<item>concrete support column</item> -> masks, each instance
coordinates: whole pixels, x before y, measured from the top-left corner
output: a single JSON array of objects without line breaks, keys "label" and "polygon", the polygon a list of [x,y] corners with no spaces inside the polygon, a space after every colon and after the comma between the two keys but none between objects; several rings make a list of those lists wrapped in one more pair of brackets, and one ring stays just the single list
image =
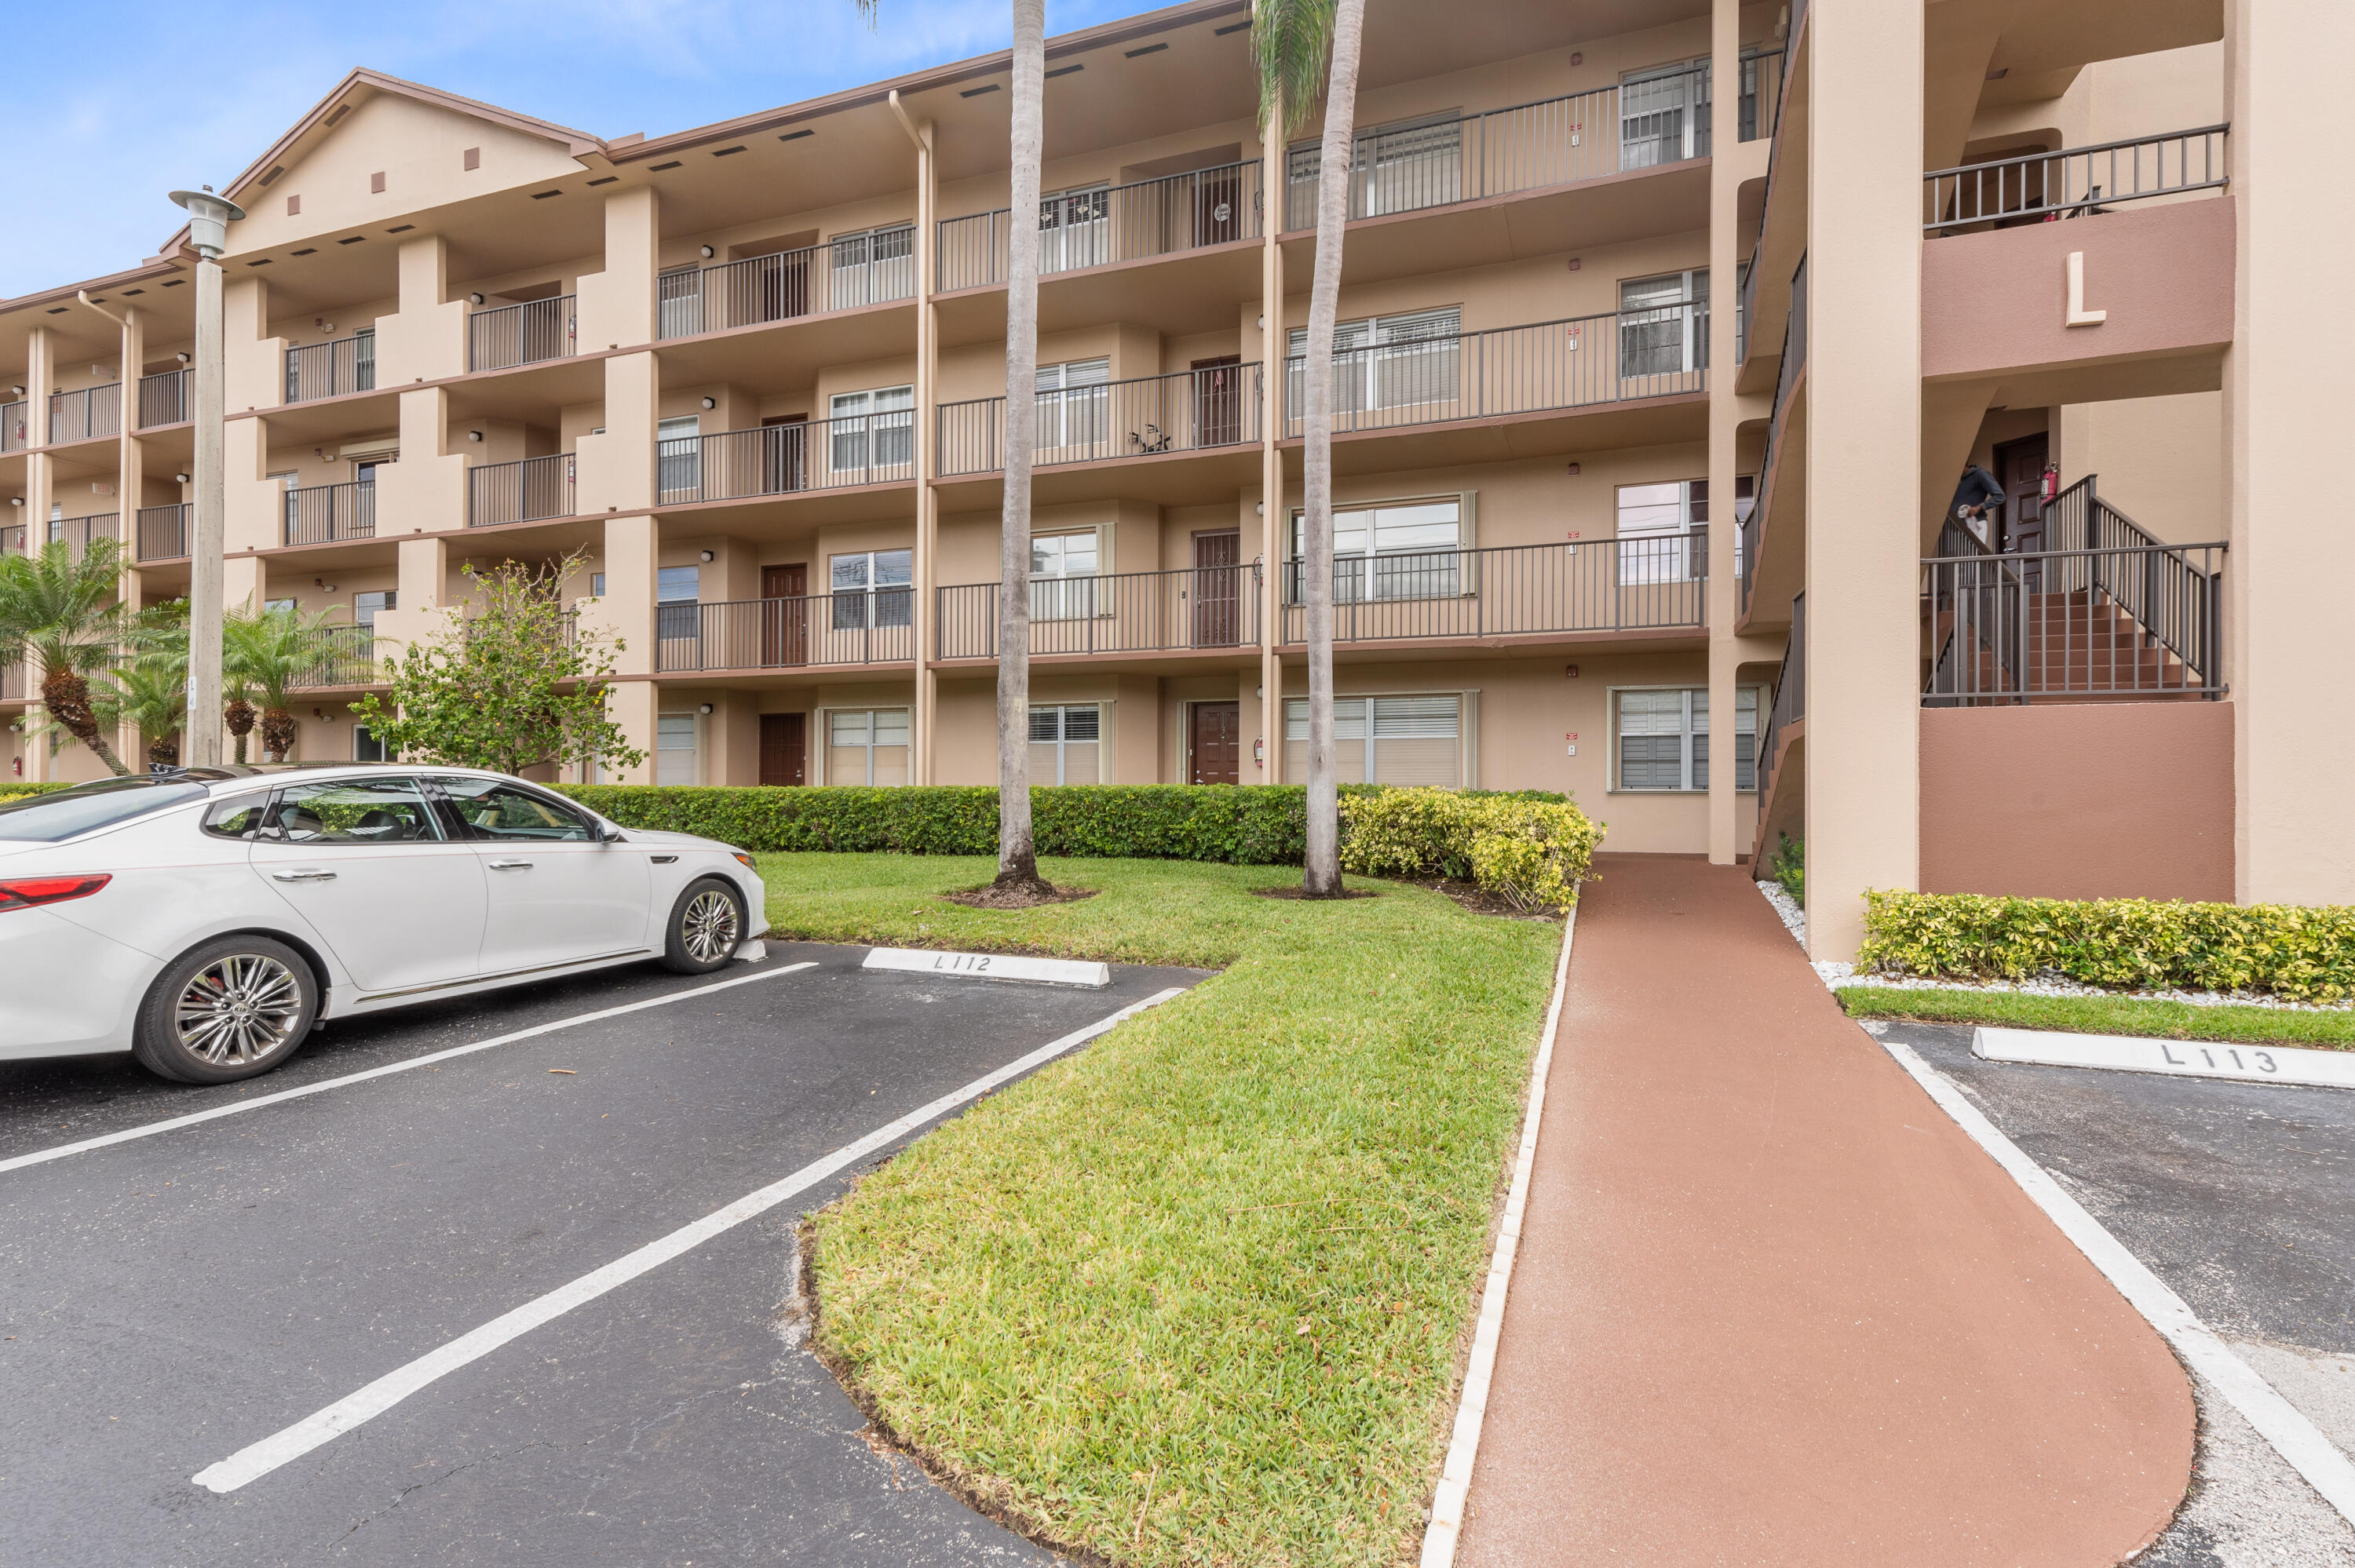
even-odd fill
[{"label": "concrete support column", "polygon": [[48,519],[55,497],[51,459],[39,449],[48,444],[50,429],[50,397],[55,388],[54,334],[46,326],[34,326],[28,333],[27,357],[27,447],[32,449],[26,460],[24,503],[19,519],[26,524],[25,544],[27,553],[37,552],[48,539]]},{"label": "concrete support column", "polygon": [[2231,524],[2226,576],[2226,674],[2235,717],[2236,896],[2243,902],[2355,903],[2355,821],[2346,809],[2344,781],[2355,761],[2355,701],[2337,675],[2342,652],[2341,588],[2355,573],[2355,542],[2333,520],[2337,465],[2320,457],[2342,446],[2345,411],[2355,403],[2355,366],[2345,351],[2355,339],[2355,302],[2342,287],[2316,287],[2315,263],[2355,249],[2355,208],[2318,192],[2313,180],[2315,149],[2330,145],[2339,127],[2341,63],[2355,44],[2355,12],[2339,0],[2226,0],[2226,95],[2236,228],[2236,323],[2225,366]]},{"label": "concrete support column", "polygon": [[601,352],[648,344],[656,340],[656,279],[660,270],[659,197],[653,186],[637,186],[613,192],[605,197],[603,270],[577,280],[577,341],[581,353]]},{"label": "concrete support column", "polygon": [[577,504],[583,514],[643,509],[654,503],[655,478],[655,446],[661,370],[654,353],[623,354],[604,360],[604,434],[581,436],[576,445]]},{"label": "concrete support column", "polygon": [[1713,864],[1732,864],[1745,846],[1739,842],[1735,737],[1738,649],[1733,629],[1741,603],[1736,567],[1736,353],[1737,238],[1740,161],[1732,155],[1738,132],[1740,0],[1713,0],[1711,46],[1712,111],[1710,212],[1710,271],[1712,299],[1725,302],[1711,310],[1709,349],[1708,521],[1706,609],[1709,641],[1708,696],[1711,740],[1708,776],[1707,853]]},{"label": "concrete support column", "polygon": [[1262,467],[1256,556],[1261,567],[1257,594],[1262,613],[1256,728],[1246,723],[1241,735],[1258,741],[1260,767],[1239,763],[1238,777],[1242,782],[1282,783],[1284,747],[1282,649],[1285,490],[1281,439],[1284,432],[1285,351],[1288,339],[1284,325],[1284,264],[1280,241],[1286,191],[1282,138],[1271,137],[1261,145],[1263,241],[1257,355],[1261,364]]},{"label": "concrete support column", "polygon": [[1919,546],[1914,512],[1920,482],[1920,224],[1924,21],[1923,7],[1878,0],[1816,0],[1807,22],[1810,79],[1806,179],[1809,281],[1806,557],[1808,562],[1806,834],[1809,951],[1816,959],[1849,960],[1861,941],[1864,891],[1919,885]]},{"label": "concrete support column", "polygon": [[388,388],[456,376],[466,372],[466,303],[450,297],[448,241],[439,234],[421,234],[403,238],[398,251],[398,311],[376,323],[377,385]]},{"label": "concrete support column", "polygon": [[642,678],[616,681],[609,698],[609,713],[623,728],[630,745],[646,753],[647,760],[637,768],[608,773],[611,783],[654,783],[656,720],[658,692],[653,680],[656,650],[655,598],[659,554],[659,524],[654,517],[640,514],[613,518],[606,523],[603,553],[608,592],[595,603],[601,623],[618,635],[623,646],[615,662],[616,674]]},{"label": "concrete support column", "polygon": [[268,334],[270,295],[266,280],[256,274],[223,281],[221,297],[223,330],[223,413],[233,414],[282,406],[285,400],[286,339]]},{"label": "concrete support column", "polygon": [[119,394],[120,397],[117,493],[120,535],[126,563],[137,560],[137,514],[144,491],[144,453],[138,434],[139,385],[144,355],[144,325],[137,310],[126,307],[121,316]]},{"label": "concrete support column", "polygon": [[926,786],[936,781],[934,736],[938,677],[929,662],[936,652],[938,498],[932,482],[937,472],[937,312],[932,297],[937,287],[937,188],[935,124],[931,120],[917,125],[900,106],[895,91],[890,104],[913,145],[916,158],[915,268],[918,302],[914,408],[915,539],[912,566],[915,673],[911,726],[911,783]]}]

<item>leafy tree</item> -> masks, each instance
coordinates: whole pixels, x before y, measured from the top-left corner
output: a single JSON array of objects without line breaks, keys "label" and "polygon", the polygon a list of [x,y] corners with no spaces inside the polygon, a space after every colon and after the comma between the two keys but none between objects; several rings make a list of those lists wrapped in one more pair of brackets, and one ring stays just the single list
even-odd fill
[{"label": "leafy tree", "polygon": [[113,751],[91,702],[91,676],[113,665],[129,626],[117,592],[123,557],[115,540],[91,539],[78,557],[66,542],[49,541],[37,553],[0,555],[0,662],[22,662],[37,673],[41,702],[52,720],[120,777],[131,772]]},{"label": "leafy tree", "polygon": [[390,696],[368,694],[351,708],[394,756],[517,773],[538,765],[605,764],[618,768],[638,766],[646,760],[606,714],[605,697],[623,642],[608,633],[581,631],[558,597],[561,580],[581,568],[580,554],[538,568],[509,561],[487,572],[466,567],[475,599],[453,613],[453,623],[432,641],[411,643],[400,657],[383,662]]},{"label": "leafy tree", "polygon": [[128,620],[124,634],[129,655],[92,683],[91,699],[95,715],[104,728],[133,727],[141,736],[150,765],[176,764],[186,719],[188,643],[186,599],[175,599],[138,613]]},{"label": "leafy tree", "polygon": [[224,688],[259,697],[261,738],[266,761],[285,763],[299,736],[299,723],[291,710],[290,693],[325,661],[335,658],[331,622],[340,609],[334,608],[306,615],[289,609],[249,607],[224,615]]},{"label": "leafy tree", "polygon": [[[1333,540],[1331,444],[1335,342],[1344,233],[1348,213],[1357,80],[1362,43],[1364,0],[1263,0],[1255,8],[1252,39],[1261,86],[1262,121],[1272,139],[1284,142],[1303,124],[1322,87],[1325,104],[1319,169],[1316,236],[1304,366],[1304,482],[1302,574],[1309,681],[1307,815],[1303,892],[1309,897],[1337,897],[1342,892],[1333,704]],[[1267,335],[1272,374],[1279,323],[1271,316]]]}]

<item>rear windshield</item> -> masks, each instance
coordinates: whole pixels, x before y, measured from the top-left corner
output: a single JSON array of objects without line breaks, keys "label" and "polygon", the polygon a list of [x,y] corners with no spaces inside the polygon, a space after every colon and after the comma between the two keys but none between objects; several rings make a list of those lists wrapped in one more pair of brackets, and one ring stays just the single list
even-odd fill
[{"label": "rear windshield", "polygon": [[135,778],[102,781],[0,804],[0,841],[56,842],[205,797],[207,790],[202,785],[181,780]]}]

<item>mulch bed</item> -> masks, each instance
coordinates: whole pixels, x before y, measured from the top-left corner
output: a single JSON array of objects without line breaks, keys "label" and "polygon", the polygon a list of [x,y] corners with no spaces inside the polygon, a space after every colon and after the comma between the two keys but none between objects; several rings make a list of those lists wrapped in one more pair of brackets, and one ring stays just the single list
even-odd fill
[{"label": "mulch bed", "polygon": [[1055,887],[1041,882],[1031,888],[1000,888],[994,885],[941,895],[943,900],[969,907],[1003,910],[1018,910],[1080,901],[1095,896],[1097,890]]},{"label": "mulch bed", "polygon": [[1499,917],[1558,924],[1562,917],[1561,911],[1530,911],[1517,906],[1501,895],[1481,888],[1472,882],[1444,878],[1414,881],[1412,885],[1444,894],[1468,912]]},{"label": "mulch bed", "polygon": [[[1271,888],[1262,888],[1250,890],[1256,895],[1274,899],[1310,901],[1317,902],[1335,901],[1327,899],[1308,900],[1301,886],[1293,885]],[[1346,889],[1337,896],[1341,899],[1374,898],[1381,895],[1377,890]]]}]

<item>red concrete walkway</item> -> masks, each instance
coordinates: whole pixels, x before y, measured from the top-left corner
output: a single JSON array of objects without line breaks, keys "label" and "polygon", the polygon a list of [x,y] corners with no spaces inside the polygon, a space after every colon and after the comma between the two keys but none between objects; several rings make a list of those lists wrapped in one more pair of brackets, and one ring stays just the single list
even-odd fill
[{"label": "red concrete walkway", "polygon": [[1832,1001],[1745,873],[1677,857],[1606,856],[1582,900],[1533,1181],[1458,1562],[1469,1568],[1578,1564],[1786,1564],[2094,1568],[2120,1562],[2166,1525],[2189,1480],[2195,1416],[2187,1381],[2160,1340],[2011,1182]]}]

